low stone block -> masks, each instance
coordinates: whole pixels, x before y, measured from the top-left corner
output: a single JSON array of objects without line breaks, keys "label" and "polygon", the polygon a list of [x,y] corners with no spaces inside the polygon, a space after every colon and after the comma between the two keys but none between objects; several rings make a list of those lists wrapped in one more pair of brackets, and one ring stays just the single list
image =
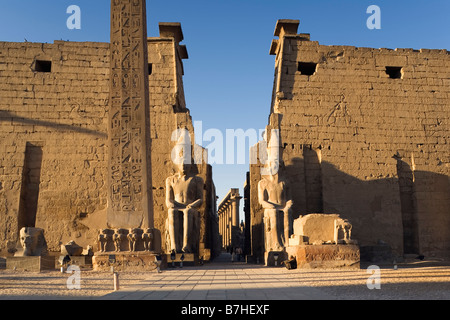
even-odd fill
[{"label": "low stone block", "polygon": [[293,234],[289,240],[289,246],[294,246],[304,244],[308,244],[308,237],[300,235]]},{"label": "low stone block", "polygon": [[[115,271],[152,271],[157,269],[157,254],[146,252],[112,252],[108,253],[96,253],[92,258],[93,271],[110,271],[113,266]],[[163,269],[167,267],[166,255],[160,255],[161,259],[160,269]]]},{"label": "low stone block", "polygon": [[298,268],[341,268],[345,267],[352,268],[360,268],[360,250],[358,245],[306,245],[290,246],[285,249],[289,257],[294,256],[297,261]]},{"label": "low stone block", "polygon": [[76,242],[72,240],[70,241],[64,245],[61,245],[61,255],[77,256],[81,256],[82,252],[83,252],[83,248],[75,243]]},{"label": "low stone block", "polygon": [[294,234],[308,236],[310,244],[317,241],[334,241],[335,231],[335,220],[339,219],[339,215],[335,214],[308,214],[310,215],[303,216],[299,218],[294,221]]},{"label": "low stone block", "polygon": [[47,270],[55,270],[56,256],[26,256],[22,257],[6,257],[6,269],[13,270],[39,272]]},{"label": "low stone block", "polygon": [[183,264],[185,266],[194,266],[198,264],[199,260],[199,259],[197,254],[189,253],[177,253],[174,260],[172,260],[171,254],[167,254],[165,255],[168,267],[172,267],[172,262],[176,265],[174,266],[179,266],[180,264],[182,255],[184,255]]},{"label": "low stone block", "polygon": [[[92,256],[69,256],[71,265],[76,265],[82,267],[92,267]],[[60,256],[58,260],[56,262],[56,268],[59,268],[61,263],[63,260],[65,256]]]},{"label": "low stone block", "polygon": [[270,251],[265,253],[264,259],[266,267],[267,266],[275,266],[279,267],[282,266],[281,263],[282,262],[286,260],[287,260],[288,256],[286,252],[282,251]]}]

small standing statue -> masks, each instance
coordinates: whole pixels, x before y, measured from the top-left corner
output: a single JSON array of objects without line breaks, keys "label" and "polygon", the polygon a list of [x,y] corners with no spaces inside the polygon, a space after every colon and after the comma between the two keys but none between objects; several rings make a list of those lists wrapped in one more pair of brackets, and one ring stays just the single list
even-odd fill
[{"label": "small standing statue", "polygon": [[98,241],[100,244],[100,252],[106,252],[106,248],[109,241],[112,240],[112,237],[110,233],[110,229],[102,229],[101,231],[100,229],[100,234],[98,236]]},{"label": "small standing statue", "polygon": [[129,241],[129,245],[130,251],[135,252],[136,250],[136,244],[141,238],[142,240],[142,230],[137,228],[134,228],[130,229],[128,234],[127,237]]},{"label": "small standing statue", "polygon": [[346,219],[336,219],[335,222],[335,231],[334,240],[336,244],[354,244],[358,242],[356,240],[352,240],[351,236],[352,228],[352,224]]},{"label": "small standing statue", "polygon": [[120,229],[115,229],[115,232],[113,236],[113,240],[115,245],[115,250],[116,252],[120,252],[121,251],[121,247],[122,241],[126,240],[127,239],[126,230],[122,229],[118,228]]},{"label": "small standing statue", "polygon": [[149,251],[151,251],[152,246],[153,242],[153,231],[150,227],[148,230],[147,228],[143,234],[142,233],[142,238],[144,245],[144,250]]}]

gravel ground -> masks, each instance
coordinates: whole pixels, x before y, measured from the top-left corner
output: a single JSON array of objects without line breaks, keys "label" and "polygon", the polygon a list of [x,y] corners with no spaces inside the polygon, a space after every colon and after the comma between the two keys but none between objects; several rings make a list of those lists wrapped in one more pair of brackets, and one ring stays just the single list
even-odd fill
[{"label": "gravel ground", "polygon": [[[359,269],[304,269],[288,270],[284,268],[271,268],[275,272],[290,273],[292,281],[302,285],[314,287],[339,299],[402,300],[410,299],[445,300],[450,299],[450,263],[431,261],[422,261],[403,264],[399,264],[397,270],[390,266],[381,266],[380,273],[380,289],[369,290],[366,284],[368,278],[373,274],[367,272],[367,265]],[[57,271],[35,272],[22,272],[7,270],[0,270],[0,299],[94,299],[113,292],[113,276],[111,272],[95,272],[88,270],[81,272],[81,290],[68,290],[67,281],[71,275]],[[151,280],[157,272],[120,272],[120,284],[121,288],[137,284],[144,280]],[[208,263],[204,266],[199,268],[208,268]]]}]

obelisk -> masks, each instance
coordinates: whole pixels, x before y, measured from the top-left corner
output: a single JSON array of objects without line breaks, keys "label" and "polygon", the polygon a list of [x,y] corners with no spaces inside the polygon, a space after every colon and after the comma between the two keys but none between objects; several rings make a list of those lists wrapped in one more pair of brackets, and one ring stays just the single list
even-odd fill
[{"label": "obelisk", "polygon": [[153,201],[152,196],[150,123],[149,100],[147,40],[146,5],[146,0],[111,0],[111,31],[110,54],[110,95],[109,128],[108,197],[107,222],[108,228],[153,228]]}]

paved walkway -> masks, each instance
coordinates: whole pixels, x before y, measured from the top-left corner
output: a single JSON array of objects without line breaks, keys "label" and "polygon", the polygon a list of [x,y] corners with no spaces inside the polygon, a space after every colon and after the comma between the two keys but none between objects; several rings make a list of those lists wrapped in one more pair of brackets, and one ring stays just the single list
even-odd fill
[{"label": "paved walkway", "polygon": [[292,281],[288,273],[283,273],[277,268],[270,268],[259,265],[253,265],[240,262],[231,262],[231,255],[224,253],[213,261],[203,266],[167,269],[160,273],[152,273],[149,278],[136,285],[122,288],[116,292],[106,295],[101,299],[150,300],[301,300],[336,299],[315,288],[301,286],[299,282]]}]

